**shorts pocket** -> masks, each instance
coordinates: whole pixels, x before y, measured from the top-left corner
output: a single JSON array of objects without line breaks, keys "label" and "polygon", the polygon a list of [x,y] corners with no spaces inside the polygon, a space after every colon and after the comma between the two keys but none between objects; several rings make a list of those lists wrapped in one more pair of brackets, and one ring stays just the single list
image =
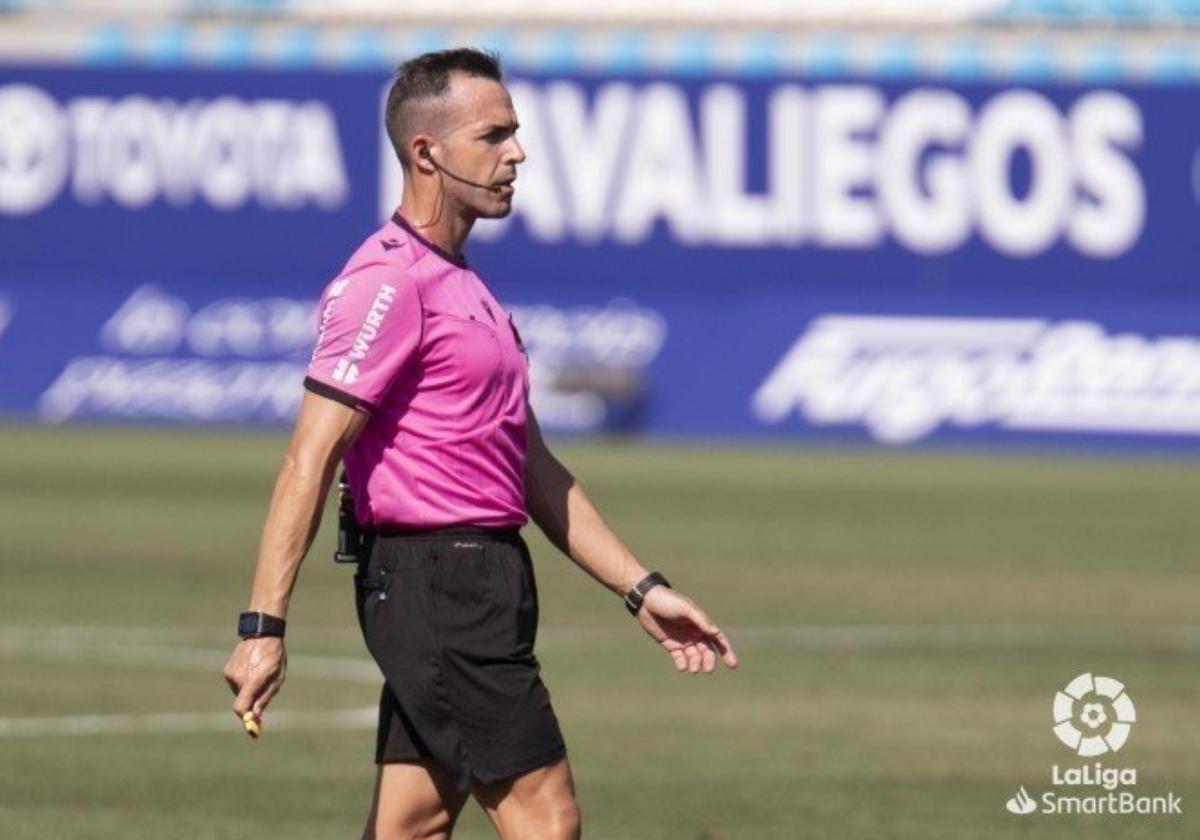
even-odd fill
[{"label": "shorts pocket", "polygon": [[370,644],[371,626],[380,608],[387,603],[391,596],[392,583],[395,575],[377,564],[369,563],[364,567],[360,566],[353,576],[356,610],[360,627],[366,641]]},{"label": "shorts pocket", "polygon": [[437,548],[438,588],[446,601],[464,610],[480,607],[492,600],[495,580],[494,558],[490,556],[489,547],[485,541],[468,537],[456,537],[447,540]]},{"label": "shorts pocket", "polygon": [[532,561],[526,545],[523,540],[520,546],[518,565],[520,583],[517,602],[517,634],[519,647],[533,659],[533,652],[539,620],[539,607],[536,583]]}]

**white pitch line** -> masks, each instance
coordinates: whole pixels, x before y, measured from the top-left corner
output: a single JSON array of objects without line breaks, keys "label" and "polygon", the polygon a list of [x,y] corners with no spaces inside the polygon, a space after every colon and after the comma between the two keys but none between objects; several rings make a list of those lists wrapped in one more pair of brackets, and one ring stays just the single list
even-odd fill
[{"label": "white pitch line", "polygon": [[[723,629],[734,644],[778,646],[810,652],[864,652],[898,649],[959,651],[1000,650],[1034,646],[1064,645],[1112,648],[1153,648],[1184,651],[1200,650],[1200,625],[1117,626],[976,625],[876,625],[842,626],[798,625],[728,626]],[[179,640],[213,635],[214,627],[170,628],[170,633],[156,627],[60,627],[0,626],[0,658],[19,661],[37,659],[220,673],[230,649],[172,644],[167,638]],[[24,737],[222,731],[238,728],[229,712],[82,715],[0,718],[0,737]],[[382,677],[375,663],[366,658],[290,654],[289,669],[307,677],[381,685]],[[268,713],[269,729],[370,729],[376,726],[377,707],[332,711],[276,711]],[[571,650],[621,643],[627,628],[595,626],[544,626],[539,629],[539,647]]]},{"label": "white pitch line", "polygon": [[[178,733],[221,731],[240,733],[241,728],[233,713],[161,713],[82,715],[0,718],[0,737],[88,736],[93,735]],[[373,706],[356,709],[327,711],[268,711],[264,719],[264,730],[313,729],[333,730],[374,729],[377,724],[378,708]]]},{"label": "white pitch line", "polygon": [[[190,646],[133,644],[83,638],[20,638],[0,636],[0,658],[23,660],[36,659],[78,663],[82,662],[119,665],[126,667],[156,668],[220,674],[231,651]],[[367,659],[300,654],[288,654],[288,672],[314,679],[323,679],[381,685],[384,678],[375,663]]]},{"label": "white pitch line", "polygon": [[[1059,645],[1075,648],[1144,649],[1191,651],[1200,650],[1200,625],[985,625],[803,625],[723,626],[722,630],[733,645],[779,647],[813,653],[830,652],[848,653],[898,649],[952,651],[1008,650]],[[626,630],[619,628],[557,626],[538,630],[538,649],[573,649],[621,644]]]},{"label": "white pitch line", "polygon": [[[1023,625],[951,624],[943,625],[893,624],[883,625],[729,625],[722,628],[736,648],[738,644],[792,649],[809,652],[864,652],[899,649],[955,651],[996,650],[1061,645],[1114,649],[1147,648],[1183,651],[1200,650],[1200,625]],[[216,648],[192,644],[181,645],[165,639],[158,627],[67,627],[47,628],[0,626],[0,658],[84,662],[219,673],[233,646]],[[381,673],[364,650],[361,657],[289,653],[289,669],[308,678],[381,684]],[[637,630],[626,626],[558,626],[539,627],[537,645],[539,650],[573,650],[621,645]],[[196,638],[214,628],[197,628],[188,632],[176,627],[175,639]],[[309,631],[333,630],[313,627]]]}]

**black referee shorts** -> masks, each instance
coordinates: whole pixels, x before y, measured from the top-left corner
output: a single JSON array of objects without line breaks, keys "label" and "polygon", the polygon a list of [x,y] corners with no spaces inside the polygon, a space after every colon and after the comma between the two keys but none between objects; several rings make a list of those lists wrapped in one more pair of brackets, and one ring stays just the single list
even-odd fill
[{"label": "black referee shorts", "polygon": [[534,651],[539,612],[536,586],[530,553],[518,530],[457,527],[415,535],[370,536],[366,562],[360,564],[354,578],[357,611],[365,642],[386,680],[381,693],[375,761],[382,764],[433,756],[461,792],[469,789],[471,776],[486,783],[550,763],[565,755],[567,750]]}]

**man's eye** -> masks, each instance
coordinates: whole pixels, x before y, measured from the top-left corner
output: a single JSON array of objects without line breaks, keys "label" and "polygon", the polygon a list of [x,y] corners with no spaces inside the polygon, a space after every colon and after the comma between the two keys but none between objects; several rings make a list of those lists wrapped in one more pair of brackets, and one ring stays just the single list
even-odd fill
[{"label": "man's eye", "polygon": [[488,143],[498,143],[504,141],[508,137],[515,132],[508,129],[497,129],[490,132],[483,137]]}]

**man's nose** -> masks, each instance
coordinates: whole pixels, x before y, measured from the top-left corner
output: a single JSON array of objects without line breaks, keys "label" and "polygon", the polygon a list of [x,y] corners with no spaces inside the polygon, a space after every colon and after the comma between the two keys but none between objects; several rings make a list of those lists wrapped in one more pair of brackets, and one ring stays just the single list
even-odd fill
[{"label": "man's nose", "polygon": [[512,139],[509,162],[513,164],[518,164],[526,160],[526,154],[519,140],[514,136]]}]

